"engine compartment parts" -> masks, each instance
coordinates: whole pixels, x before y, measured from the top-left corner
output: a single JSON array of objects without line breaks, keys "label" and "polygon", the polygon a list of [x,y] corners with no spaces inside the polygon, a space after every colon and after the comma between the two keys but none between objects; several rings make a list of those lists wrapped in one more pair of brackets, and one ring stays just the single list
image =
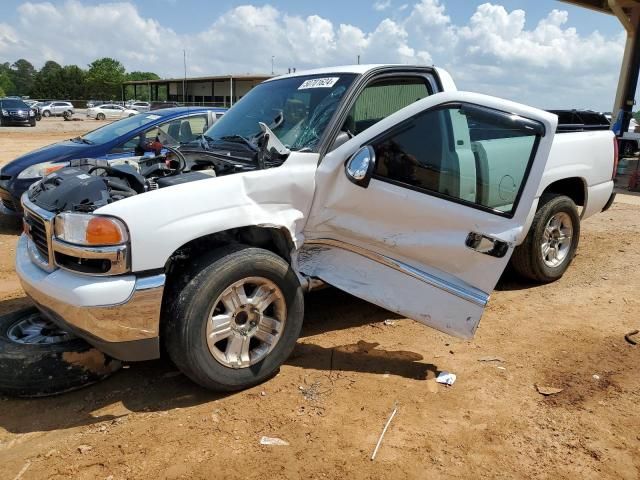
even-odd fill
[{"label": "engine compartment parts", "polygon": [[166,155],[160,155],[152,157],[135,157],[113,160],[89,159],[73,160],[68,167],[57,170],[33,185],[29,190],[29,199],[40,208],[52,212],[81,212],[88,213],[110,203],[160,188],[216,177],[218,171],[222,175],[248,169],[244,164],[236,166],[227,160],[217,159],[209,155],[203,158],[196,153],[188,157],[175,150]]}]

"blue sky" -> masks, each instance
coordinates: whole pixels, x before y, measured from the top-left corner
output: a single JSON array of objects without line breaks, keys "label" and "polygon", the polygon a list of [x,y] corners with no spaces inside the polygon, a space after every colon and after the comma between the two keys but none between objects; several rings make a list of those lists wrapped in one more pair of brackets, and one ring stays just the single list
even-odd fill
[{"label": "blue sky", "polygon": [[[178,32],[184,33],[206,28],[220,13],[244,4],[261,5],[271,4],[288,13],[304,16],[316,14],[339,23],[349,23],[356,24],[366,29],[373,29],[389,12],[378,12],[370,8],[373,2],[369,0],[324,0],[319,2],[303,0],[242,1],[217,0],[213,1],[203,0],[136,0],[131,3],[136,4],[141,14],[152,16],[165,25],[169,25]],[[606,34],[613,34],[622,31],[619,22],[612,16],[604,15],[555,0],[502,0],[496,2],[511,10],[522,9],[526,11],[528,22],[536,23],[552,9],[557,8],[569,11],[570,17],[570,25],[581,31],[590,32],[597,30]],[[486,2],[475,0],[448,0],[444,2],[450,15],[455,22],[462,22],[473,14],[477,6]],[[2,17],[18,20],[17,7],[25,1],[21,0],[2,0]],[[397,0],[391,3],[394,8],[412,2],[405,0]],[[95,5],[107,2],[97,0],[83,0],[84,4]],[[50,0],[54,5],[65,2],[57,0]]]},{"label": "blue sky", "polygon": [[624,45],[623,29],[615,18],[553,0],[326,0],[320,1],[290,0],[220,0],[215,2],[198,0],[36,0],[0,0],[0,62],[26,58],[39,67],[47,60],[84,66],[102,55],[120,59],[128,70],[149,70],[165,77],[182,76],[182,50],[187,50],[189,76],[244,73],[271,73],[271,57],[275,56],[276,73],[286,72],[288,66],[301,69],[355,62],[359,55],[364,63],[406,63],[435,64],[450,70],[460,88],[500,96],[545,108],[576,108],[611,109]]}]

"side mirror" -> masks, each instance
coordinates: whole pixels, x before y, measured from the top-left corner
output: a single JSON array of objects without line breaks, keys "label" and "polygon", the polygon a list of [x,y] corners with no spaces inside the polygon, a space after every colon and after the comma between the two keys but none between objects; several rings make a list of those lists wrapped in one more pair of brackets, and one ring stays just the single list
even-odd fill
[{"label": "side mirror", "polygon": [[357,151],[345,164],[345,173],[348,179],[353,183],[363,188],[367,188],[375,168],[375,152],[372,146],[364,146]]},{"label": "side mirror", "polygon": [[340,131],[338,135],[336,137],[329,151],[332,151],[338,148],[352,138],[352,137],[349,133],[344,131]]}]

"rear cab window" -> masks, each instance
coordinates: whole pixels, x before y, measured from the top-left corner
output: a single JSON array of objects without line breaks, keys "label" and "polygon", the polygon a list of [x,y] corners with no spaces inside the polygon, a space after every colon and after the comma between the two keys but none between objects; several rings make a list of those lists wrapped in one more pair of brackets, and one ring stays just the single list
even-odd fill
[{"label": "rear cab window", "polygon": [[343,125],[342,131],[357,135],[392,114],[411,104],[432,94],[431,88],[426,78],[421,76],[414,76],[410,77],[391,77],[374,80],[360,93],[349,113]]}]

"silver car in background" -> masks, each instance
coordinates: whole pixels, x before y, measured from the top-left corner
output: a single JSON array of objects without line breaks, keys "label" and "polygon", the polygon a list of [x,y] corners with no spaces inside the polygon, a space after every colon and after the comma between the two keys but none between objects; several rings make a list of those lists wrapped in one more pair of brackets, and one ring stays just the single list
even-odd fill
[{"label": "silver car in background", "polygon": [[54,101],[50,102],[44,102],[38,107],[41,115],[44,117],[57,116],[62,116],[66,112],[75,113],[74,107],[72,103],[67,101]]}]

